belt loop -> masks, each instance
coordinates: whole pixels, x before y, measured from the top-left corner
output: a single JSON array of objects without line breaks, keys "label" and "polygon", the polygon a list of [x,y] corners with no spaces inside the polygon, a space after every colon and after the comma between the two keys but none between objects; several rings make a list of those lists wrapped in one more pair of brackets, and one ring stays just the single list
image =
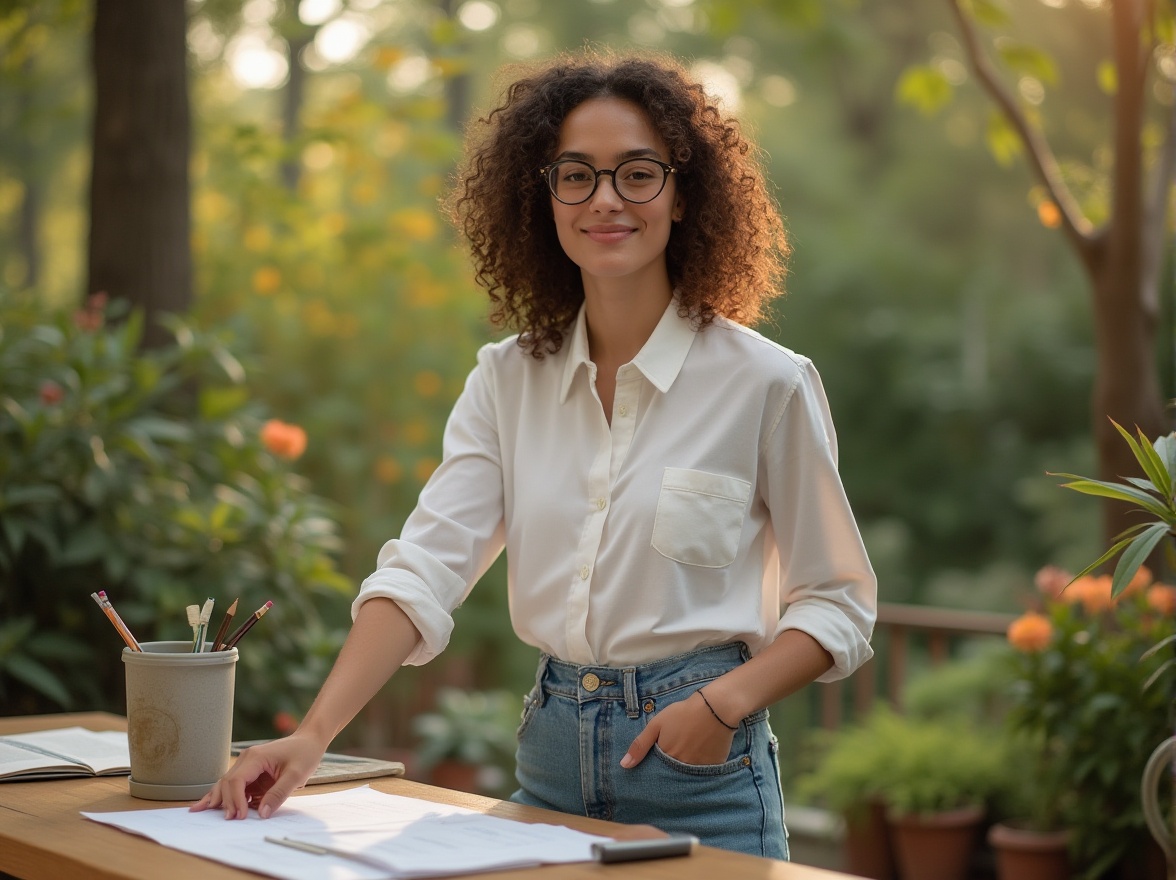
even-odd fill
[{"label": "belt loop", "polygon": [[550,655],[542,653],[537,668],[535,683],[536,700],[538,708],[542,708],[545,703],[546,694],[542,682],[548,667]]},{"label": "belt loop", "polygon": [[640,710],[636,684],[636,667],[627,667],[622,670],[623,674],[625,703],[625,707],[627,715],[631,720],[640,717]]}]

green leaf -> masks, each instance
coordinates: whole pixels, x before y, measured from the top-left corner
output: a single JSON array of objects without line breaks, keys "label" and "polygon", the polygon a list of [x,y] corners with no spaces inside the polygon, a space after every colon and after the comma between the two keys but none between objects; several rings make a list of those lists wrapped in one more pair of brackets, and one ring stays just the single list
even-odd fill
[{"label": "green leaf", "polygon": [[55,503],[61,500],[61,490],[58,486],[50,485],[38,485],[34,486],[15,486],[4,491],[0,496],[0,509],[10,508],[23,505]]},{"label": "green leaf", "polygon": [[899,103],[913,106],[925,115],[932,115],[949,102],[954,90],[942,71],[928,65],[917,65],[906,68],[896,86],[896,98]]},{"label": "green leaf", "polygon": [[1097,83],[1101,91],[1108,96],[1112,96],[1117,93],[1118,85],[1118,78],[1117,69],[1114,63],[1109,60],[1103,60],[1097,65],[1096,72]]},{"label": "green leaf", "polygon": [[1111,418],[1112,424],[1129,445],[1135,458],[1158,492],[1165,500],[1171,496],[1171,478],[1165,467],[1164,463],[1156,453],[1149,439],[1143,433],[1141,429],[1137,429],[1139,436],[1138,441],[1125,429]]},{"label": "green leaf", "polygon": [[71,701],[70,695],[58,677],[53,674],[48,668],[32,658],[22,655],[9,656],[3,665],[4,670],[13,677],[56,703],[63,708],[69,708]]},{"label": "green leaf", "polygon": [[977,23],[990,27],[1002,27],[1010,23],[1010,18],[1004,7],[992,0],[971,0],[970,4],[972,15]]},{"label": "green leaf", "polygon": [[1002,113],[995,111],[989,116],[985,132],[985,141],[991,154],[1002,167],[1009,167],[1022,152],[1024,147],[1020,136]]},{"label": "green leaf", "polygon": [[1162,462],[1167,473],[1171,476],[1176,476],[1176,434],[1167,434],[1156,439],[1153,445],[1153,449]]},{"label": "green leaf", "polygon": [[1071,583],[1092,572],[1105,562],[1111,559],[1119,552],[1132,543],[1134,537],[1130,537],[1122,539],[1116,543],[1093,562],[1076,575],[1071,581]]},{"label": "green leaf", "polygon": [[1056,85],[1058,78],[1057,65],[1049,54],[1028,44],[1009,41],[1002,41],[997,48],[997,54],[1010,69],[1017,73],[1030,76],[1048,85]]},{"label": "green leaf", "polygon": [[[1176,521],[1176,512],[1162,504],[1153,496],[1131,486],[1081,478],[1076,478],[1071,482],[1063,484],[1063,488],[1068,488],[1085,494],[1115,499],[1139,506],[1166,522]],[[1049,474],[1053,476],[1071,478],[1075,475],[1063,474]]]},{"label": "green leaf", "polygon": [[72,534],[68,540],[58,561],[60,566],[83,565],[98,559],[103,555],[108,543],[108,538],[96,523],[91,522]]},{"label": "green leaf", "polygon": [[1133,538],[1117,564],[1114,574],[1112,586],[1112,598],[1117,597],[1126,587],[1139,568],[1148,557],[1157,544],[1171,531],[1166,523],[1157,523],[1150,526],[1141,533]]},{"label": "green leaf", "polygon": [[211,387],[203,389],[199,396],[199,409],[201,418],[208,421],[215,421],[223,419],[238,410],[248,402],[249,396],[249,388],[240,385],[226,388]]}]

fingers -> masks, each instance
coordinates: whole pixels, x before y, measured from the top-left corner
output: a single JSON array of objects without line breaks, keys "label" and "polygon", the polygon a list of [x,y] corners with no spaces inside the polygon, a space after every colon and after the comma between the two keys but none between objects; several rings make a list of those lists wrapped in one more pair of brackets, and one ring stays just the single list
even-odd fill
[{"label": "fingers", "polygon": [[661,716],[656,714],[649,724],[633,741],[620,762],[622,768],[629,769],[640,763],[646,756],[653,745],[657,742],[661,726]]}]

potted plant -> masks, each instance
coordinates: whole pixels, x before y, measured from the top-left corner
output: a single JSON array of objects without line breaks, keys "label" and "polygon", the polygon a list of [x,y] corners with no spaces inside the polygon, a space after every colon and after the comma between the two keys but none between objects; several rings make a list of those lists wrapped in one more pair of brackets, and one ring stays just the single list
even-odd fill
[{"label": "potted plant", "polygon": [[[817,799],[846,817],[847,872],[869,877],[892,877],[896,872],[906,880],[963,878],[973,851],[987,803],[999,788],[1005,754],[1002,737],[961,717],[927,718],[900,715],[885,706],[876,707],[861,724],[848,726],[823,737],[820,759],[815,767],[797,780],[797,795]],[[941,839],[950,838],[945,862],[933,853]],[[936,829],[931,843],[916,839],[927,826]],[[881,824],[889,828],[889,834],[878,834]]]},{"label": "potted plant", "polygon": [[[1037,826],[1053,825],[1053,830],[1070,829],[1072,866],[1085,877],[1098,877],[1115,865],[1146,851],[1148,836],[1140,798],[1140,783],[1149,755],[1168,730],[1170,699],[1159,687],[1145,687],[1163,663],[1147,649],[1173,632],[1176,589],[1151,582],[1151,573],[1142,567],[1117,597],[1113,595],[1111,576],[1081,576],[1056,595],[1044,595],[1040,610],[1027,612],[1010,627],[1009,638],[1014,648],[1011,725],[1035,755],[1031,774],[1037,786],[1038,803],[1050,808],[1036,811]],[[1062,573],[1056,578],[1064,587],[1070,575]]]},{"label": "potted plant", "polygon": [[[1143,474],[1115,482],[1088,479],[1070,474],[1055,474],[1071,480],[1064,486],[1079,492],[1125,502],[1144,518],[1117,535],[1109,550],[1085,568],[1063,592],[1090,595],[1102,606],[1123,607],[1125,619],[1114,613],[1114,644],[1124,652],[1120,659],[1136,671],[1148,671],[1146,679],[1124,674],[1124,684],[1136,685],[1151,695],[1127,694],[1130,709],[1142,709],[1155,703],[1155,712],[1170,709],[1171,697],[1160,694],[1155,681],[1176,662],[1176,658],[1160,661],[1161,652],[1170,653],[1176,639],[1171,624],[1175,590],[1161,585],[1151,586],[1144,601],[1130,597],[1148,587],[1151,576],[1143,562],[1162,552],[1165,572],[1176,572],[1176,556],[1173,539],[1176,534],[1176,432],[1151,441],[1137,428],[1136,437],[1111,420],[1130,448]],[[1162,774],[1150,766],[1166,763],[1176,772],[1176,738],[1162,739],[1163,734],[1149,726],[1155,715],[1144,713],[1135,731],[1148,728],[1149,744],[1132,739],[1130,753],[1122,758],[1130,761],[1131,780],[1141,780],[1136,769],[1149,769],[1142,799],[1148,806],[1147,824],[1167,858],[1169,878],[1176,875],[1176,805],[1169,803],[1169,818],[1164,820],[1154,784]],[[1118,555],[1114,574],[1092,581],[1089,574]],[[1156,745],[1150,759],[1137,768],[1140,747]],[[1119,841],[1139,831],[1133,819],[1129,835],[1118,835]],[[1084,631],[1092,641],[1103,633]],[[1108,608],[1096,608],[1105,614]]]},{"label": "potted plant", "polygon": [[911,724],[892,754],[893,770],[884,795],[897,861],[903,880],[962,880],[967,874],[989,804],[1002,788],[1007,765],[1006,739],[958,718]]},{"label": "potted plant", "polygon": [[878,706],[861,723],[845,726],[834,731],[816,731],[815,745],[818,756],[815,766],[796,779],[795,794],[802,801],[820,804],[841,816],[844,824],[844,872],[875,880],[893,880],[897,870],[891,846],[883,796],[891,768],[891,743],[905,728],[905,722],[885,706]]},{"label": "potted plant", "polygon": [[470,691],[447,687],[438,689],[435,711],[417,716],[413,722],[414,731],[420,739],[419,766],[426,771],[431,782],[442,787],[471,792],[498,792],[506,782],[506,768],[512,764],[516,748],[515,730],[518,722],[518,698],[506,691]]}]

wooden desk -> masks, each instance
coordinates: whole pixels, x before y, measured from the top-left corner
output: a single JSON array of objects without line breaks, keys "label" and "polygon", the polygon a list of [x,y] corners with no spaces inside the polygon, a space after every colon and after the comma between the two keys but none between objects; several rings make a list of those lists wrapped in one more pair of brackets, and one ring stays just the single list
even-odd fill
[{"label": "wooden desk", "polygon": [[[260,876],[167,848],[154,842],[83,818],[79,811],[118,811],[159,808],[169,805],[130,797],[126,776],[0,783],[0,871],[29,880],[58,880],[65,877],[94,880],[243,880]],[[580,863],[475,875],[477,880],[683,880],[839,880],[849,875],[701,847],[692,857],[608,865]],[[390,793],[461,806],[513,820],[561,824],[585,832],[623,838],[650,836],[639,828],[563,814],[393,778],[367,780],[373,788]],[[0,735],[76,725],[96,730],[126,729],[125,719],[105,712],[0,718]],[[356,783],[314,786],[314,793],[343,789]]]}]

